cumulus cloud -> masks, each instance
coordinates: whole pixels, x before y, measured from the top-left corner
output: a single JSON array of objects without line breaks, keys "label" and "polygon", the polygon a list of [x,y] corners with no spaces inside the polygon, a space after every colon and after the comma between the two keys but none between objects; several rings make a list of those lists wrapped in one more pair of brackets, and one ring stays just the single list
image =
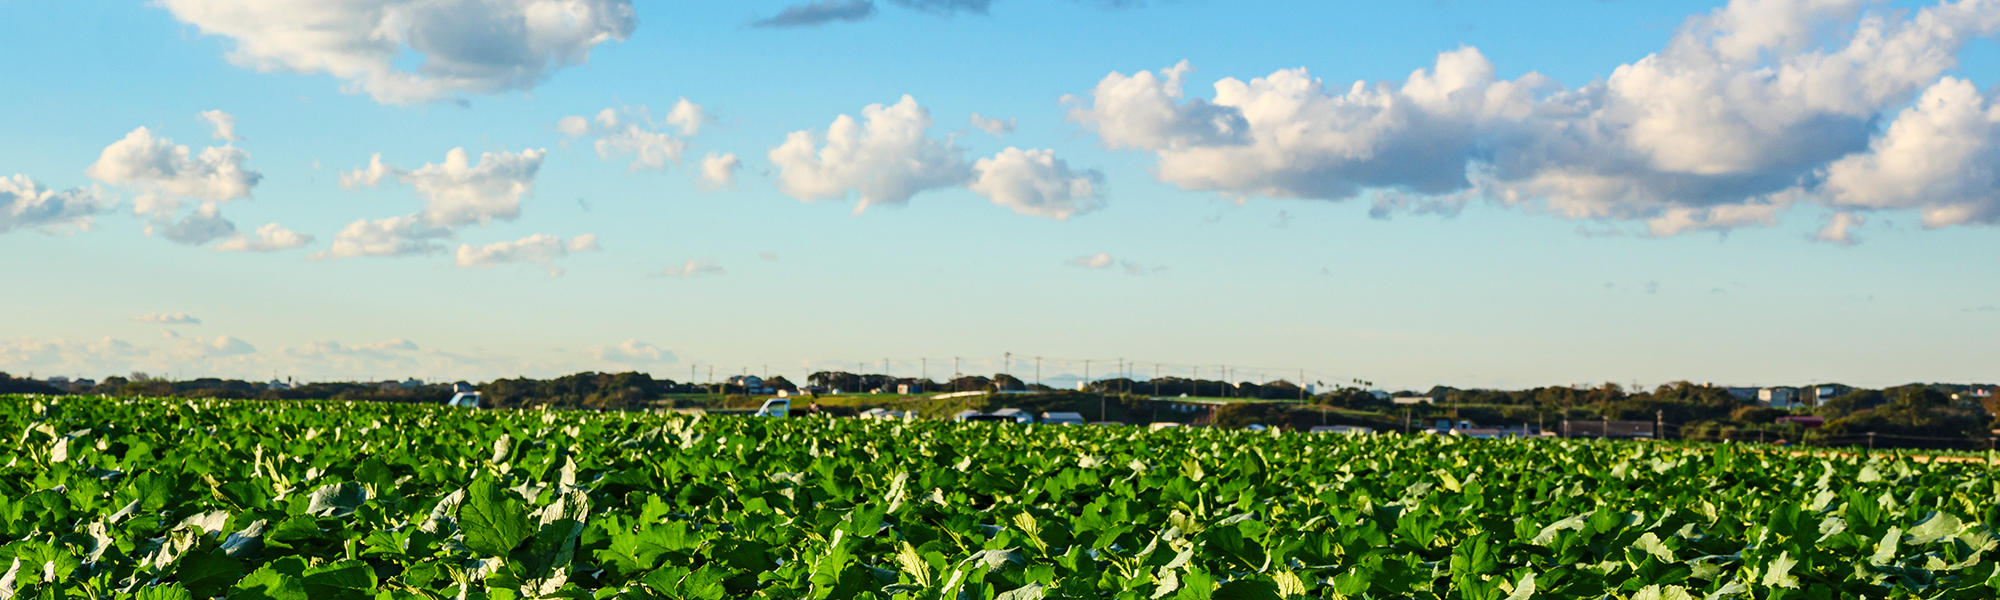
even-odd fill
[{"label": "cumulus cloud", "polygon": [[152,313],[133,318],[135,322],[161,324],[180,324],[197,325],[201,323],[199,319],[184,313]]},{"label": "cumulus cloud", "polygon": [[285,228],[277,223],[270,223],[258,228],[252,235],[237,235],[215,246],[214,250],[232,252],[271,252],[302,247],[314,241],[314,236],[293,231]]},{"label": "cumulus cloud", "polygon": [[652,274],[657,277],[685,278],[692,278],[707,275],[718,275],[725,272],[713,258],[697,258],[687,260],[682,266],[668,267],[659,272]]},{"label": "cumulus cloud", "polygon": [[75,188],[59,191],[46,188],[24,175],[17,174],[10,177],[0,177],[0,234],[19,229],[41,229],[50,231],[63,228],[89,229],[94,223],[94,216],[109,210],[116,201],[93,189]]},{"label": "cumulus cloud", "polygon": [[1914,105],[1899,113],[1884,135],[1871,141],[1868,151],[1849,155],[1827,166],[1824,186],[1834,205],[1845,208],[1872,209],[1920,208],[1925,227],[1971,224],[1993,224],[2000,219],[2000,181],[1995,178],[2000,166],[2000,107],[1968,81],[1947,76],[1926,90]]},{"label": "cumulus cloud", "polygon": [[566,241],[556,235],[536,234],[515,241],[490,244],[476,247],[469,244],[463,244],[458,248],[454,266],[461,268],[487,268],[504,263],[529,263],[543,265],[547,268],[551,277],[561,276],[563,270],[553,265],[554,261],[574,253],[598,252],[600,247],[594,234],[581,235]]},{"label": "cumulus cloud", "polygon": [[994,136],[1004,138],[1006,134],[1011,133],[1016,130],[1016,119],[1010,117],[1003,121],[998,119],[985,117],[976,112],[970,115],[969,121],[971,126]]},{"label": "cumulus cloud", "polygon": [[778,14],[768,18],[753,21],[752,25],[758,27],[790,27],[815,26],[838,21],[849,22],[863,20],[875,15],[876,9],[872,0],[820,0],[815,2],[787,7]]},{"label": "cumulus cloud", "polygon": [[736,187],[736,173],[741,167],[739,158],[732,153],[720,153],[712,152],[703,158],[701,166],[701,178],[704,185],[712,190],[728,189]]},{"label": "cumulus cloud", "polygon": [[864,124],[847,115],[839,115],[824,134],[824,147],[813,131],[799,131],[789,134],[785,143],[769,151],[768,158],[780,168],[780,187],[785,194],[806,202],[843,199],[852,194],[860,196],[855,211],[858,215],[871,205],[905,205],[916,192],[960,185],[971,175],[960,148],[950,142],[927,137],[932,121],[928,110],[920,106],[913,97],[906,95],[895,105],[872,104],[862,109]]},{"label": "cumulus cloud", "polygon": [[779,168],[780,191],[807,203],[857,196],[856,215],[875,205],[903,206],[918,192],[964,186],[1017,213],[1061,220],[1097,208],[1102,176],[1093,170],[1074,170],[1048,150],[1007,149],[994,157],[967,164],[964,150],[948,137],[942,140],[930,137],[931,115],[908,94],[894,105],[871,104],[863,109],[861,122],[847,115],[838,116],[822,137],[809,130],[790,133],[785,143],[769,151],[767,157]]},{"label": "cumulus cloud", "polygon": [[[248,154],[234,146],[208,147],[197,154],[188,146],[174,144],[170,139],[158,137],[147,127],[139,127],[105,148],[97,161],[86,169],[85,174],[100,182],[127,187],[139,193],[134,199],[134,214],[152,217],[146,231],[183,244],[199,245],[234,233],[234,225],[220,215],[220,204],[250,197],[252,190],[262,179],[261,174],[246,167]],[[200,201],[198,208],[177,222],[173,220],[188,199]]]},{"label": "cumulus cloud", "polygon": [[213,339],[195,338],[183,343],[177,350],[177,354],[187,357],[226,357],[239,356],[253,353],[257,351],[253,345],[238,338],[226,335],[222,335]]},{"label": "cumulus cloud", "polygon": [[1102,269],[1110,267],[1115,262],[1112,256],[1107,253],[1101,252],[1095,255],[1078,257],[1067,261],[1071,265],[1092,269]]},{"label": "cumulus cloud", "polygon": [[308,260],[320,260],[369,256],[388,257],[438,253],[446,249],[435,240],[452,238],[452,230],[428,225],[417,214],[397,217],[370,220],[364,219],[350,224],[338,233],[328,249],[308,255]]},{"label": "cumulus cloud", "polygon": [[1814,236],[1813,240],[1845,246],[1852,246],[1858,243],[1859,239],[1854,236],[1852,230],[1861,226],[1866,222],[1865,217],[1851,213],[1834,213],[1830,216],[1827,224]]},{"label": "cumulus cloud", "polygon": [[399,174],[400,179],[414,188],[426,205],[422,215],[426,222],[439,227],[452,227],[476,224],[484,225],[493,220],[511,221],[518,217],[523,198],[532,192],[533,181],[546,154],[545,150],[533,149],[518,152],[483,153],[476,165],[471,163],[463,148],[453,148],[442,163],[427,164],[415,170]]},{"label": "cumulus cloud", "polygon": [[532,194],[533,182],[547,151],[536,148],[515,152],[483,153],[476,165],[462,148],[453,148],[442,163],[432,163],[413,170],[387,165],[378,155],[372,156],[368,165],[340,175],[343,187],[371,186],[391,177],[412,187],[424,204],[424,210],[413,215],[355,221],[337,234],[331,248],[307,257],[312,260],[368,256],[398,256],[435,253],[446,249],[435,241],[453,237],[455,228],[517,219],[524,199]]},{"label": "cumulus cloud", "polygon": [[199,117],[211,125],[213,138],[228,141],[238,141],[244,139],[235,133],[235,120],[232,114],[219,110],[210,110],[199,113]]},{"label": "cumulus cloud", "polygon": [[[593,146],[600,158],[608,160],[620,156],[633,156],[629,169],[633,171],[666,169],[670,163],[678,164],[687,148],[685,137],[694,137],[709,118],[701,106],[681,97],[663,122],[654,122],[649,108],[643,105],[617,109],[605,108],[590,120],[580,116],[568,116],[558,121],[557,129],[570,138],[596,137]],[[670,126],[679,129],[680,139],[664,130]]]},{"label": "cumulus cloud", "polygon": [[157,235],[170,241],[190,245],[202,245],[214,240],[230,236],[235,233],[235,227],[233,223],[221,217],[219,204],[212,202],[203,202],[195,211],[176,222],[169,222],[164,219],[156,219],[144,229],[148,235]]},{"label": "cumulus cloud", "polygon": [[691,102],[683,97],[678,100],[667,116],[665,122],[678,128],[682,135],[692,137],[698,135],[700,128],[711,120],[705,109],[700,105]]},{"label": "cumulus cloud", "polygon": [[631,366],[658,364],[670,364],[678,361],[674,354],[649,343],[642,342],[635,339],[628,339],[614,346],[593,345],[585,349],[589,354],[598,360]]},{"label": "cumulus cloud", "polygon": [[[1943,77],[1967,40],[2000,31],[2000,5],[1978,0],[1941,3],[1909,14],[1874,12],[1864,0],[1739,0],[1687,21],[1662,51],[1613,69],[1606,79],[1569,89],[1536,72],[1505,81],[1475,47],[1445,52],[1401,82],[1328,86],[1302,69],[1283,70],[1247,82],[1228,77],[1216,83],[1212,99],[1183,97],[1187,63],[1157,72],[1107,75],[1086,98],[1066,97],[1070,119],[1095,131],[1104,145],[1156,154],[1158,179],[1189,190],[1213,191],[1237,199],[1256,196],[1342,200],[1370,194],[1394,194],[1379,209],[1447,213],[1475,198],[1573,219],[1644,220],[1655,235],[1775,223],[1777,213],[1800,201],[1868,208],[1919,208],[1930,225],[1990,222],[1998,196],[1974,169],[1921,165],[1900,157],[1943,151],[1942,164],[1979,165],[1992,137],[1973,115],[1990,107],[1976,90]],[[1926,100],[1903,112],[1885,134],[1875,135],[1875,125],[1927,87]],[[1952,119],[1968,129],[1939,127]]]},{"label": "cumulus cloud", "polygon": [[638,23],[630,0],[346,0],[162,0],[158,3],[180,21],[196,26],[205,34],[227,37],[236,44],[227,58],[237,65],[258,70],[329,74],[345,81],[344,92],[367,94],[383,104],[410,104],[449,99],[464,93],[483,94],[532,89],[562,68],[587,62],[591,51],[607,41],[628,39]]},{"label": "cumulus cloud", "polygon": [[995,204],[1010,208],[1019,214],[1062,220],[1098,209],[1102,204],[1098,189],[1102,184],[1104,175],[1094,170],[1073,171],[1065,161],[1055,158],[1052,150],[1024,150],[1008,147],[992,158],[982,158],[973,165],[976,177],[968,186],[972,191],[986,197]]}]

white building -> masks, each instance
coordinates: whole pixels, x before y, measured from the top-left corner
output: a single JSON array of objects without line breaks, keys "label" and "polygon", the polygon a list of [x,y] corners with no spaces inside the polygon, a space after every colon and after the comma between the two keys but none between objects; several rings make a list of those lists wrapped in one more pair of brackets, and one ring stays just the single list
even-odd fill
[{"label": "white building", "polygon": [[1758,393],[1758,403],[1775,408],[1781,408],[1788,409],[1803,406],[1799,401],[1796,389],[1786,387],[1762,388]]},{"label": "white building", "polygon": [[1429,397],[1395,397],[1391,399],[1394,404],[1399,405],[1433,404],[1433,398]]}]

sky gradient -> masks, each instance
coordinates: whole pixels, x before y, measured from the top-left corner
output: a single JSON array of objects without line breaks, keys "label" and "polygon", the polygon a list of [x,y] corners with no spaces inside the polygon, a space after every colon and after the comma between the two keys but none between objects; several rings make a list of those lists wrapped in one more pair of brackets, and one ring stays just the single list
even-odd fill
[{"label": "sky gradient", "polygon": [[0,96],[0,259],[0,371],[90,377],[138,371],[177,376],[474,379],[636,369],[671,378],[863,368],[905,375],[996,372],[1011,352],[1016,375],[1062,383],[1136,360],[1132,373],[1295,379],[1409,388],[1705,381],[1733,385],[1996,380],[2000,340],[1993,223],[2000,222],[1999,2],[1305,2],[957,0],[696,3],[611,0],[209,0],[0,2],[0,46],[17,93]]}]

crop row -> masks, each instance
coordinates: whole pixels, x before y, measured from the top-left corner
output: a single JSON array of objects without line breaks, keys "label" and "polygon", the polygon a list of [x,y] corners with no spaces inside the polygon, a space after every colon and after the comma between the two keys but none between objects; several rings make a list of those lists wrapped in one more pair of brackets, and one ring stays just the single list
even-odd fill
[{"label": "crop row", "polygon": [[809,418],[784,420],[560,411],[457,411],[424,406],[217,400],[0,397],[0,464],[0,598],[867,598],[1017,600],[1037,598],[1466,598],[1994,598],[2000,483],[1986,464],[1768,454],[1729,447],[1548,440],[1475,440],[1429,436],[1348,436],[1193,429],[1152,432],[1120,427],[1055,427]]}]

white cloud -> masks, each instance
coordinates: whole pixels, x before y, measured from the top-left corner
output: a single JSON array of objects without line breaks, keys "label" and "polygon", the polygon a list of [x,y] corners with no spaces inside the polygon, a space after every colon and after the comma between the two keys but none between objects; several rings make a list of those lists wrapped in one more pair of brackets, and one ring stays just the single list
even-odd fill
[{"label": "white cloud", "polygon": [[0,233],[21,229],[34,228],[48,230],[69,227],[88,230],[94,223],[93,216],[109,210],[115,201],[92,189],[76,188],[60,191],[45,188],[25,175],[16,174],[10,177],[0,177]]},{"label": "white cloud", "polygon": [[556,259],[565,257],[572,253],[596,252],[600,250],[594,234],[581,235],[566,241],[559,237],[545,234],[536,234],[516,241],[496,243],[478,247],[467,244],[461,244],[456,253],[455,266],[459,268],[488,268],[497,264],[514,263],[530,263],[543,265],[548,268],[551,277],[560,276],[563,271],[552,264]]},{"label": "white cloud", "polygon": [[969,121],[971,126],[994,136],[1004,138],[1006,134],[1011,133],[1016,130],[1017,119],[1011,117],[1003,121],[998,119],[985,117],[976,112],[970,115]]},{"label": "white cloud", "polygon": [[680,129],[681,135],[691,137],[698,135],[700,127],[710,121],[710,117],[702,106],[691,102],[683,97],[678,100],[667,116],[665,122]]},{"label": "white cloud", "polygon": [[628,339],[615,346],[607,346],[597,345],[588,347],[587,352],[598,360],[630,366],[677,363],[677,356],[650,343],[641,342],[635,339]]},{"label": "white cloud", "polygon": [[1114,264],[1114,259],[1107,253],[1101,252],[1095,255],[1078,257],[1067,261],[1069,264],[1091,269],[1104,269]]},{"label": "white cloud", "polygon": [[715,190],[734,188],[736,184],[736,173],[741,167],[740,161],[737,156],[732,153],[718,153],[712,152],[703,158],[701,166],[701,178],[704,185],[710,189]]},{"label": "white cloud", "polygon": [[1008,147],[990,159],[979,159],[974,166],[976,177],[967,188],[991,200],[994,204],[1009,207],[1019,214],[1065,220],[1074,215],[1086,213],[1103,207],[1098,189],[1103,180],[1102,174],[1094,170],[1073,171],[1064,160],[1054,158],[1052,150],[1024,150]]},{"label": "white cloud", "polygon": [[170,222],[165,217],[157,218],[144,229],[148,235],[157,235],[173,242],[190,245],[201,245],[217,239],[227,237],[235,233],[235,227],[233,223],[221,217],[219,205],[214,202],[202,202],[197,209],[177,222]]},{"label": "white cloud", "polygon": [[182,344],[175,352],[184,357],[228,357],[245,355],[255,353],[256,349],[253,345],[240,339],[225,335],[210,339],[197,337]]},{"label": "white cloud", "polygon": [[[1404,194],[1378,207],[1448,213],[1474,198],[1575,219],[1645,220],[1655,234],[1775,223],[1775,214],[1798,200],[1871,207],[1921,206],[1930,225],[1989,221],[1999,194],[1942,200],[1923,196],[1927,191],[1992,185],[1892,168],[1891,153],[1949,141],[1896,125],[1871,146],[1882,161],[1842,158],[1869,149],[1873,125],[1920,90],[1938,84],[1966,41],[2000,31],[2000,5],[1978,0],[1938,4],[1909,15],[1871,12],[1864,0],[1740,0],[1689,20],[1662,51],[1616,68],[1603,80],[1568,89],[1535,72],[1510,81],[1496,78],[1494,67],[1473,47],[1442,53],[1431,69],[1415,71],[1403,82],[1328,87],[1302,69],[1284,70],[1246,82],[1229,77],[1215,83],[1213,100],[1182,98],[1187,63],[1155,73],[1111,74],[1100,81],[1088,99],[1066,98],[1072,120],[1094,130],[1106,146],[1154,153],[1159,179],[1189,190],[1215,191],[1232,198],[1259,196],[1342,200],[1368,193]],[[1985,106],[1976,93],[1947,89],[1902,117],[1943,119]],[[1926,151],[1962,150],[1991,136],[1969,134],[1956,146]]]},{"label": "white cloud", "polygon": [[822,147],[815,132],[799,131],[789,134],[785,143],[769,151],[768,158],[780,168],[780,188],[786,194],[806,202],[844,199],[851,194],[860,197],[854,212],[859,213],[872,205],[904,205],[915,194],[925,190],[962,185],[971,174],[960,147],[928,137],[927,132],[933,123],[928,111],[907,94],[895,105],[870,104],[861,111],[865,124],[845,114],[836,118],[825,133]]},{"label": "white cloud", "polygon": [[368,94],[381,103],[404,104],[444,100],[462,93],[489,93],[532,89],[560,69],[586,62],[592,50],[606,41],[628,39],[637,24],[631,0],[160,0],[176,19],[197,26],[204,34],[225,36],[236,42],[229,61],[254,70],[329,74],[346,81],[343,92]]},{"label": "white cloud", "polygon": [[150,369],[156,370],[167,363],[163,354],[108,337],[93,341],[72,341],[59,338],[46,340],[24,336],[10,339],[0,338],[0,371],[15,372],[66,373],[84,376],[109,373],[121,374],[135,370]]},{"label": "white cloud", "polygon": [[1859,243],[1859,239],[1854,235],[1852,230],[1865,224],[1866,217],[1850,213],[1843,212],[1833,214],[1829,217],[1828,224],[1824,227],[1814,236],[1813,240],[1844,246],[1852,246]]},{"label": "white cloud", "polygon": [[518,152],[483,153],[477,165],[471,164],[463,148],[453,148],[443,163],[426,165],[413,171],[399,174],[401,179],[413,187],[427,205],[422,214],[427,223],[441,227],[453,227],[474,224],[484,225],[493,220],[511,221],[518,216],[523,197],[531,194],[534,179],[546,152],[537,148]]},{"label": "white cloud", "polygon": [[359,167],[352,171],[339,172],[338,185],[346,190],[361,186],[376,186],[385,178],[397,173],[396,169],[383,162],[380,153],[373,153],[367,166]]},{"label": "white cloud", "polygon": [[677,127],[684,138],[696,135],[707,117],[702,107],[681,98],[670,112],[664,124],[653,122],[649,108],[643,105],[616,109],[603,109],[592,119],[576,116],[565,117],[558,121],[558,130],[572,138],[596,136],[593,147],[600,158],[608,160],[620,156],[634,156],[628,167],[631,171],[666,169],[670,163],[678,165],[687,148],[687,142],[664,131],[664,126]]},{"label": "white cloud", "polygon": [[1947,76],[1924,92],[1918,101],[1901,112],[1883,135],[1873,140],[1867,152],[1846,156],[1827,167],[1824,187],[1834,204],[1843,207],[1875,209],[1921,208],[1926,227],[1968,224],[1995,224],[2000,219],[2000,142],[2000,108],[1968,81]]},{"label": "white cloud", "polygon": [[214,249],[218,251],[243,252],[270,252],[301,247],[314,241],[315,236],[289,230],[276,223],[269,223],[257,229],[253,235],[237,235],[217,245]]},{"label": "white cloud", "polygon": [[176,145],[169,139],[156,137],[149,128],[139,127],[120,140],[106,147],[97,161],[86,169],[85,174],[104,183],[131,187],[142,194],[135,200],[135,213],[167,217],[179,209],[184,199],[221,203],[250,197],[253,187],[261,181],[263,175],[245,167],[249,154],[232,146],[206,147],[197,156],[188,146]]},{"label": "white cloud", "polygon": [[209,122],[213,131],[212,138],[228,141],[238,141],[244,139],[235,133],[235,120],[232,114],[219,110],[210,110],[199,113],[199,117],[203,120]]},{"label": "white cloud", "polygon": [[683,265],[675,267],[668,267],[653,275],[658,277],[691,278],[706,275],[718,275],[725,272],[713,258],[698,258],[687,260]]},{"label": "white cloud", "polygon": [[152,313],[133,318],[135,322],[162,324],[182,324],[197,325],[201,323],[199,319],[184,313]]},{"label": "white cloud", "polygon": [[434,241],[452,237],[452,230],[427,225],[417,214],[373,220],[363,219],[350,224],[338,233],[328,249],[308,255],[309,260],[371,256],[401,256],[441,252],[446,248]]},{"label": "white cloud", "polygon": [[845,199],[851,195],[859,197],[854,212],[859,215],[872,205],[905,206],[913,195],[931,189],[966,187],[1020,214],[1063,220],[1102,206],[1097,190],[1103,178],[1095,170],[1072,170],[1065,161],[1055,159],[1052,151],[1009,148],[992,158],[968,166],[964,150],[948,137],[942,140],[927,136],[933,123],[928,111],[906,94],[894,105],[871,104],[862,110],[863,122],[841,114],[825,132],[823,146],[814,131],[799,131],[789,134],[785,143],[769,151],[767,157],[779,168],[780,191],[805,202]]}]

